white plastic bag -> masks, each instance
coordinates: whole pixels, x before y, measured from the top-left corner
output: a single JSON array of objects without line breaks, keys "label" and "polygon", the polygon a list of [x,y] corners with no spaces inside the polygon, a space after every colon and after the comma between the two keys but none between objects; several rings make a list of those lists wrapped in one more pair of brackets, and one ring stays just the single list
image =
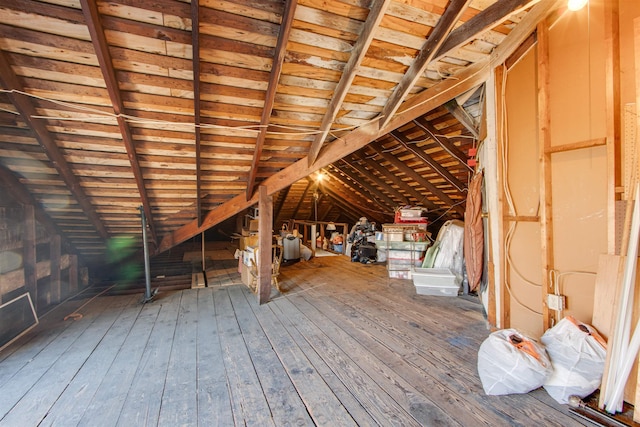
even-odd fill
[{"label": "white plastic bag", "polygon": [[544,387],[548,394],[559,403],[564,404],[568,403],[568,398],[572,395],[576,395],[582,398],[588,396],[600,386],[606,358],[606,343],[593,327],[582,323],[568,315],[552,328],[547,330],[541,339],[547,350],[553,366],[553,373],[545,382]]},{"label": "white plastic bag", "polygon": [[551,373],[551,363],[543,347],[524,336],[514,329],[498,330],[487,337],[480,347],[478,354],[478,372],[486,395],[497,395],[526,393],[542,386]]}]

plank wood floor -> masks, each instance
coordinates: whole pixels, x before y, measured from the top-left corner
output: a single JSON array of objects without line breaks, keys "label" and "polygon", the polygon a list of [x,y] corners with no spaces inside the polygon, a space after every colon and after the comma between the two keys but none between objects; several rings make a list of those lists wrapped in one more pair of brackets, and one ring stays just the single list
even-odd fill
[{"label": "plank wood floor", "polygon": [[46,316],[40,326],[0,354],[0,426],[285,426],[289,425],[356,426],[572,426],[581,424],[541,389],[525,395],[485,396],[476,371],[477,349],[488,333],[478,302],[467,298],[416,296],[410,281],[387,279],[384,266],[352,263],[345,257],[324,257],[281,268],[282,295],[275,293],[270,303],[260,306],[232,269],[220,275],[226,285],[160,293],[151,304],[139,305],[140,295],[99,296],[78,310],[84,317],[75,321],[62,319],[87,301],[82,299],[69,301]]}]

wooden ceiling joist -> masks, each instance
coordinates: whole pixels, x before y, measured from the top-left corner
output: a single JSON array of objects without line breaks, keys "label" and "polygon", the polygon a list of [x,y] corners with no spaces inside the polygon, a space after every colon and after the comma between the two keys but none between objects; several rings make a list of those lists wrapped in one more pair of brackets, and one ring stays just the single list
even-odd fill
[{"label": "wooden ceiling joist", "polygon": [[358,38],[351,51],[349,59],[342,71],[341,77],[335,89],[327,110],[324,115],[318,133],[315,137],[310,147],[308,156],[309,166],[313,165],[324,142],[335,120],[352,83],[372,41],[377,28],[384,16],[387,8],[392,0],[373,0],[371,6],[369,13]]},{"label": "wooden ceiling joist", "polygon": [[130,127],[124,117],[126,112],[118,84],[108,43],[100,20],[100,16],[96,2],[91,0],[80,0],[82,9],[96,55],[117,120],[119,130],[126,149],[138,190],[141,202],[146,218],[146,222],[149,228],[153,244],[157,246],[158,238],[155,230],[154,221],[142,171],[136,151]]},{"label": "wooden ceiling joist", "polygon": [[423,75],[429,64],[435,56],[447,37],[466,9],[471,0],[451,0],[447,8],[438,21],[418,55],[394,90],[382,111],[379,123],[381,128],[387,125],[406,97],[418,81]]},{"label": "wooden ceiling joist", "polygon": [[22,94],[23,90],[17,77],[14,73],[4,53],[0,49],[0,80],[4,89],[8,91],[7,95],[24,121],[34,133],[38,141],[44,150],[47,156],[73,195],[87,217],[94,226],[101,237],[105,240],[110,236],[100,218],[85,193],[78,179],[74,174],[68,164],[42,120],[33,118],[38,115],[33,105],[27,96]]}]

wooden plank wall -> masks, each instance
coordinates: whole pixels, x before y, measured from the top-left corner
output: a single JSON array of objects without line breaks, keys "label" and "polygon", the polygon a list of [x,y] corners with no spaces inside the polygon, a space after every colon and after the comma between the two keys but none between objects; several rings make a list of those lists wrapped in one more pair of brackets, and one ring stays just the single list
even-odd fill
[{"label": "wooden plank wall", "polygon": [[66,253],[61,244],[61,237],[57,235],[49,235],[39,226],[34,213],[34,205],[23,205],[16,209],[22,210],[21,223],[16,223],[15,218],[0,217],[0,226],[5,227],[12,227],[15,235],[19,236],[18,241],[11,245],[3,245],[0,251],[0,303],[8,301],[25,292],[29,292],[37,311],[41,312],[52,305],[58,304],[79,291],[79,279],[80,269],[77,255]]}]

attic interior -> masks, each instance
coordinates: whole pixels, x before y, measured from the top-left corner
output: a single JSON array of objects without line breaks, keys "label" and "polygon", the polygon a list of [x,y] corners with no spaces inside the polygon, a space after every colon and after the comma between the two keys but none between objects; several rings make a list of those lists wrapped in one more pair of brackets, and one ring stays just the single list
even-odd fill
[{"label": "attic interior", "polygon": [[[621,0],[515,0],[153,0],[0,0],[0,320],[0,389],[14,396],[0,405],[0,424],[71,425],[112,419],[114,424],[231,424],[380,425],[393,420],[402,425],[527,425],[572,425],[640,422],[632,407],[638,398],[639,293],[637,280],[638,206],[640,71],[640,3]],[[552,352],[547,333],[564,328],[568,319],[586,329],[597,363],[598,376],[576,403],[556,396],[548,379],[524,391],[498,392],[487,386],[485,343],[505,330]],[[162,381],[147,382],[154,369]]]}]

